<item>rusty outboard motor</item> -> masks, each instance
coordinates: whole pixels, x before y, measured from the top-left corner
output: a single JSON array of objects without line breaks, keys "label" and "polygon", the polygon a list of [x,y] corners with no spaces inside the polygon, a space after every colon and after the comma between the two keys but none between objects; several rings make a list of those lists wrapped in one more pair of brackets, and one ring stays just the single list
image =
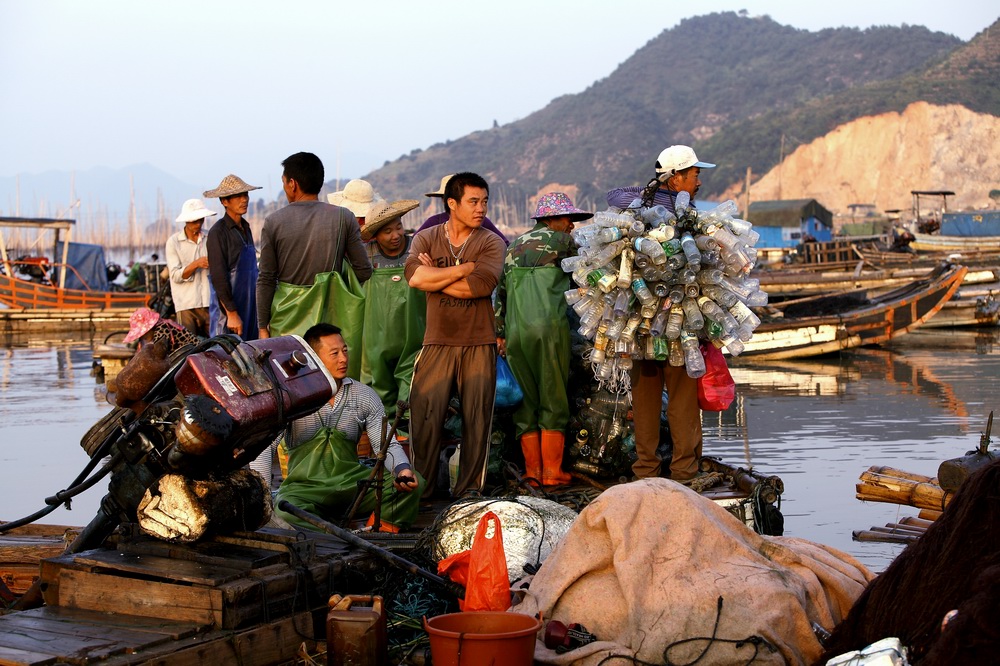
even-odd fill
[{"label": "rusty outboard motor", "polygon": [[296,335],[245,342],[234,336],[219,336],[194,347],[179,350],[171,358],[171,367],[147,393],[140,414],[121,407],[112,411],[84,436],[81,445],[92,459],[111,456],[109,490],[96,516],[67,550],[73,553],[99,546],[121,522],[135,522],[137,509],[147,491],[168,473],[194,479],[210,479],[237,470],[260,454],[293,420],[318,410],[332,397],[334,381],[308,344]]}]

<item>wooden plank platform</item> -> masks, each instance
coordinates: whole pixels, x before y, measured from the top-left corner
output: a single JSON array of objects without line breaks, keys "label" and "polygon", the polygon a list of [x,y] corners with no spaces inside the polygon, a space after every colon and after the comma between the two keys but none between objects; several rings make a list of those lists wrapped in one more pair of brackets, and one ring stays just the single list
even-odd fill
[{"label": "wooden plank platform", "polygon": [[86,309],[28,309],[0,308],[0,333],[49,332],[83,332],[129,330],[129,318],[134,309],[130,308]]}]

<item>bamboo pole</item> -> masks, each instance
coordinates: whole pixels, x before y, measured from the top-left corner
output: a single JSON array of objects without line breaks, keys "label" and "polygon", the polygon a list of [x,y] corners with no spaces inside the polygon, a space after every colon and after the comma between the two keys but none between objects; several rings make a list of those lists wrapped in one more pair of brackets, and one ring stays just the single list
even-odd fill
[{"label": "bamboo pole", "polygon": [[925,530],[931,526],[934,521],[912,516],[901,518],[900,524],[923,528]]},{"label": "bamboo pole", "polygon": [[932,522],[939,518],[942,512],[938,510],[932,509],[922,509],[918,514],[918,518]]},{"label": "bamboo pole", "polygon": [[853,532],[852,536],[855,541],[868,542],[883,542],[908,544],[916,540],[916,536],[900,534],[889,534],[877,532],[869,530],[859,530]]},{"label": "bamboo pole", "polygon": [[[886,466],[871,466],[868,471],[875,474],[902,479],[910,480],[923,483],[932,483],[938,485],[935,477],[926,476]],[[862,474],[862,479],[864,478],[864,474]]]},{"label": "bamboo pole", "polygon": [[862,476],[862,482],[856,485],[856,498],[863,501],[873,501],[908,505],[923,509],[943,510],[954,494],[944,491],[940,487],[930,483],[923,483],[875,474],[867,471]]}]

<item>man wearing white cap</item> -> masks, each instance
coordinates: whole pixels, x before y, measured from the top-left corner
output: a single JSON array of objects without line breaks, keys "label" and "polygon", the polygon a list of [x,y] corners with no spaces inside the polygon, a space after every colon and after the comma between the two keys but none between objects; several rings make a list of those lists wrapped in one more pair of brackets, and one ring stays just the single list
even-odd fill
[{"label": "man wearing white cap", "polygon": [[[668,393],[667,417],[673,448],[669,478],[687,485],[701,473],[698,466],[702,453],[702,427],[697,395],[697,380],[688,376],[685,368],[672,366],[666,361],[638,360],[633,363],[631,383],[635,440],[637,459],[631,468],[638,479],[660,476],[662,463],[656,452],[659,442],[663,389]],[[609,206],[624,209],[630,207],[636,199],[641,199],[641,206],[664,205],[672,214],[677,194],[682,191],[690,194],[692,203],[701,183],[700,172],[702,168],[714,168],[714,164],[699,161],[693,149],[683,145],[673,145],[660,152],[655,165],[655,175],[644,188],[628,187],[612,190],[606,195]]]},{"label": "man wearing white cap", "polygon": [[178,323],[197,336],[209,337],[209,314],[210,292],[207,249],[202,229],[205,219],[218,214],[207,208],[201,199],[190,199],[185,201],[175,222],[184,224],[184,228],[168,238],[165,252],[170,278],[171,293]]}]

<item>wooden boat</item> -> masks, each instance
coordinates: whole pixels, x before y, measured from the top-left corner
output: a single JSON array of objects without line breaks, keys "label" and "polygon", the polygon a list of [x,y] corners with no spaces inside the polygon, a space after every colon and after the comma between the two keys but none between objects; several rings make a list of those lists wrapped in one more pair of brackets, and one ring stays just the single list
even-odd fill
[{"label": "wooden boat", "polygon": [[[53,256],[60,256],[62,260],[50,262],[45,258],[32,258],[28,260],[12,259],[8,254],[6,244],[0,232],[0,302],[10,308],[30,310],[45,309],[81,310],[121,308],[131,311],[148,303],[153,294],[142,292],[111,291],[91,288],[75,266],[69,261],[70,239],[75,220],[0,217],[0,227],[39,230],[54,232]],[[30,271],[35,273],[37,280],[21,277]],[[83,288],[67,287],[67,282],[80,284]]]},{"label": "wooden boat", "polygon": [[995,299],[996,290],[990,289],[967,290],[963,287],[942,307],[941,311],[930,320],[923,325],[929,328],[947,328],[981,326],[997,326],[1000,321],[1000,302]]},{"label": "wooden boat", "polygon": [[964,266],[944,264],[928,276],[874,298],[866,289],[801,301],[786,306],[777,319],[763,322],[756,330],[738,359],[788,359],[822,355],[856,347],[886,342],[919,326],[938,313],[959,287],[968,271]]},{"label": "wooden boat", "polygon": [[[835,270],[789,269],[754,272],[754,277],[760,278],[760,288],[768,294],[772,301],[778,300],[847,292],[855,290],[885,290],[910,284],[915,280],[932,274],[935,269],[930,267],[898,268],[865,272],[863,261],[855,262],[855,271]],[[1000,267],[994,266],[969,268],[963,281],[965,285],[976,285],[1000,281]]]},{"label": "wooden boat", "polygon": [[915,240],[910,244],[915,250],[962,251],[985,251],[1000,252],[1000,211],[993,210],[989,211],[957,212],[946,212],[942,214],[940,229],[935,233],[915,233]]}]

